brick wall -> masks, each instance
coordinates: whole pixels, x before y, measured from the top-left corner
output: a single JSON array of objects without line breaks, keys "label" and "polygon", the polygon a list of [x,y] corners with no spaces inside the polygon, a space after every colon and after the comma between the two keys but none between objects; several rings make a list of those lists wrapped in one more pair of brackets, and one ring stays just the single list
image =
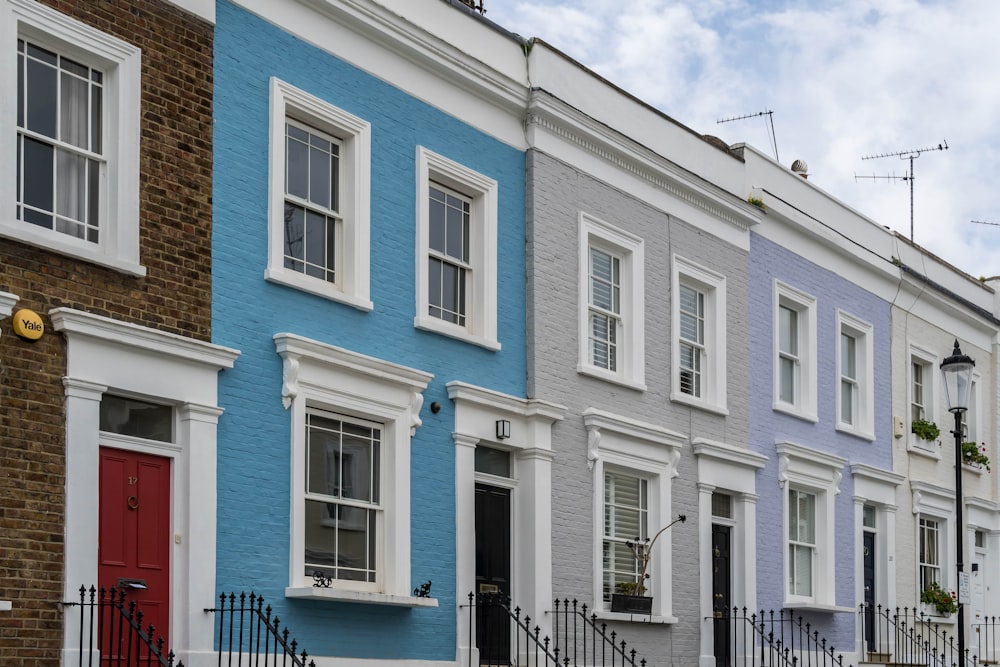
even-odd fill
[{"label": "brick wall", "polygon": [[9,667],[57,665],[62,633],[64,470],[64,410],[62,378],[65,371],[65,347],[62,338],[51,332],[48,310],[65,306],[203,340],[210,340],[211,274],[211,200],[212,26],[158,0],[138,2],[44,2],[64,13],[142,48],[142,88],[140,174],[140,260],[148,272],[142,279],[12,241],[0,239],[0,289],[21,297],[15,308],[30,308],[43,316],[48,332],[39,342],[27,343],[10,334],[8,319],[0,324],[0,479],[0,599],[13,601],[13,611],[0,613],[0,664]]}]

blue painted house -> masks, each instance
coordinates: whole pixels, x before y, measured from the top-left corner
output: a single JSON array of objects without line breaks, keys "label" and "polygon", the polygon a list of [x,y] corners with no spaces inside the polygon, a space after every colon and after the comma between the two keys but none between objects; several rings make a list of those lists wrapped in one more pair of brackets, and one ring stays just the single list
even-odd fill
[{"label": "blue painted house", "polygon": [[[503,572],[485,573],[474,562],[482,550],[509,548],[512,526],[526,530],[537,498],[547,498],[547,427],[562,416],[558,406],[525,400],[525,159],[518,101],[520,43],[467,10],[447,3],[349,1],[333,3],[253,1],[217,3],[215,42],[215,122],[213,323],[215,342],[241,350],[241,362],[221,378],[218,471],[218,547],[214,575],[216,591],[252,591],[264,597],[308,652],[333,664],[354,664],[353,659],[452,663],[471,645],[460,606],[477,584],[504,591]],[[512,76],[469,55],[475,53],[510,54]],[[483,542],[482,514],[486,512],[508,545]],[[544,552],[529,560],[549,563]]]}]

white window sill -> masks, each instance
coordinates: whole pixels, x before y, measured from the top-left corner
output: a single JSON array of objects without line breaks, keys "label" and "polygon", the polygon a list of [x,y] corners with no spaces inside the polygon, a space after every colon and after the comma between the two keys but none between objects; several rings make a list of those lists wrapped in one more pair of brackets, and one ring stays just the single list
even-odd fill
[{"label": "white window sill", "polygon": [[427,316],[417,316],[414,320],[414,327],[423,330],[440,334],[494,351],[502,350],[499,341],[472,334],[466,329],[455,324]]},{"label": "white window sill", "polygon": [[[100,246],[62,233],[44,229],[30,224],[16,221],[9,223],[0,221],[0,236],[17,240],[27,244],[44,248],[63,255],[110,268],[119,272],[139,277],[146,277],[146,268],[136,261],[121,257],[112,256],[100,251]],[[103,227],[100,233],[105,234],[110,233]]]},{"label": "white window sill", "polygon": [[773,405],[773,410],[787,415],[796,418],[813,423],[818,423],[818,416],[814,413],[808,413],[790,404],[775,402]]},{"label": "white window sill", "polygon": [[285,597],[290,598],[319,600],[418,608],[436,608],[440,604],[436,598],[425,598],[409,596],[329,588],[307,587],[287,587],[285,591]]},{"label": "white window sill", "polygon": [[910,453],[919,456],[935,460],[940,460],[941,458],[940,449],[935,442],[925,441],[921,440],[922,443],[927,443],[927,446],[909,443],[907,449]]},{"label": "white window sill", "polygon": [[875,434],[868,430],[862,430],[847,424],[840,423],[836,426],[836,430],[842,433],[866,440],[871,442],[875,440]]},{"label": "white window sill", "polygon": [[841,606],[819,602],[803,601],[786,601],[783,606],[786,609],[790,609],[826,613],[838,613],[847,612],[856,613],[857,609],[853,607]]},{"label": "white window sill", "polygon": [[976,475],[981,475],[986,471],[984,467],[980,465],[963,462],[962,467],[965,471],[972,473]]},{"label": "white window sill", "polygon": [[280,284],[353,307],[359,310],[368,312],[373,310],[373,304],[369,299],[346,293],[338,289],[332,284],[304,274],[282,268],[269,267],[265,272],[265,279],[270,282]]},{"label": "white window sill", "polygon": [[604,610],[595,610],[594,615],[601,620],[658,625],[674,624],[678,622],[677,618],[673,616],[668,616],[624,613],[618,612],[612,612]]},{"label": "white window sill", "polygon": [[673,402],[685,404],[698,409],[724,416],[729,416],[729,411],[725,406],[709,402],[704,399],[696,398],[681,392],[671,392],[670,399]]},{"label": "white window sill", "polygon": [[578,373],[632,389],[639,391],[646,391],[647,387],[644,382],[635,381],[629,377],[596,367],[582,364],[579,364],[577,368]]}]

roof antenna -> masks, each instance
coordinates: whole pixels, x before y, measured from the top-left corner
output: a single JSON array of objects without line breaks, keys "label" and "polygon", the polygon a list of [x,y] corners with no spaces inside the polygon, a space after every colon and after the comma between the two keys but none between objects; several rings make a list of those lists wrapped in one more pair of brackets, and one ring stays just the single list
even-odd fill
[{"label": "roof antenna", "polygon": [[778,157],[778,151],[774,129],[773,118],[773,110],[768,110],[755,113],[725,118],[717,121],[718,124],[753,118],[766,116],[765,123],[765,128],[768,132],[768,136],[775,156],[775,161],[780,161]]},{"label": "roof antenna", "polygon": [[977,224],[996,226],[1000,226],[1000,222],[994,222],[975,220],[971,220],[970,222]]},{"label": "roof antenna", "polygon": [[914,160],[925,152],[947,150],[949,147],[946,140],[936,146],[863,156],[862,160],[878,159],[888,157],[897,157],[904,160],[909,160],[909,172],[901,177],[890,175],[881,176],[877,175],[868,176],[855,174],[855,179],[888,180],[896,181],[900,180],[909,182],[910,186],[910,241],[914,241],[914,183],[915,179],[914,168]]}]

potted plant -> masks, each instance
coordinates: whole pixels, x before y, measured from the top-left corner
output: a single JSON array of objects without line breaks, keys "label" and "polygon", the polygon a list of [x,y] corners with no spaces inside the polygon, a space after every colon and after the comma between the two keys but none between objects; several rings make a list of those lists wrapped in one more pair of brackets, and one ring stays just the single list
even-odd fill
[{"label": "potted plant", "polygon": [[940,429],[934,422],[922,419],[917,419],[912,421],[911,426],[911,431],[920,439],[928,441],[936,441],[940,435]]},{"label": "potted plant", "polygon": [[939,615],[948,616],[958,610],[957,596],[954,592],[944,591],[937,582],[932,582],[929,586],[922,591],[920,597],[920,602],[933,606]]},{"label": "potted plant", "polygon": [[990,472],[989,458],[986,454],[986,443],[979,444],[971,441],[961,443],[963,463],[976,466],[983,467]]},{"label": "potted plant", "polygon": [[611,597],[611,611],[616,612],[638,614],[651,614],[653,597],[644,595],[647,591],[645,583],[649,576],[648,571],[652,550],[658,538],[669,528],[678,522],[686,522],[686,515],[682,514],[658,531],[652,539],[641,540],[637,537],[634,541],[625,542],[636,558],[637,563],[641,565],[640,572],[637,581],[617,583]]}]

